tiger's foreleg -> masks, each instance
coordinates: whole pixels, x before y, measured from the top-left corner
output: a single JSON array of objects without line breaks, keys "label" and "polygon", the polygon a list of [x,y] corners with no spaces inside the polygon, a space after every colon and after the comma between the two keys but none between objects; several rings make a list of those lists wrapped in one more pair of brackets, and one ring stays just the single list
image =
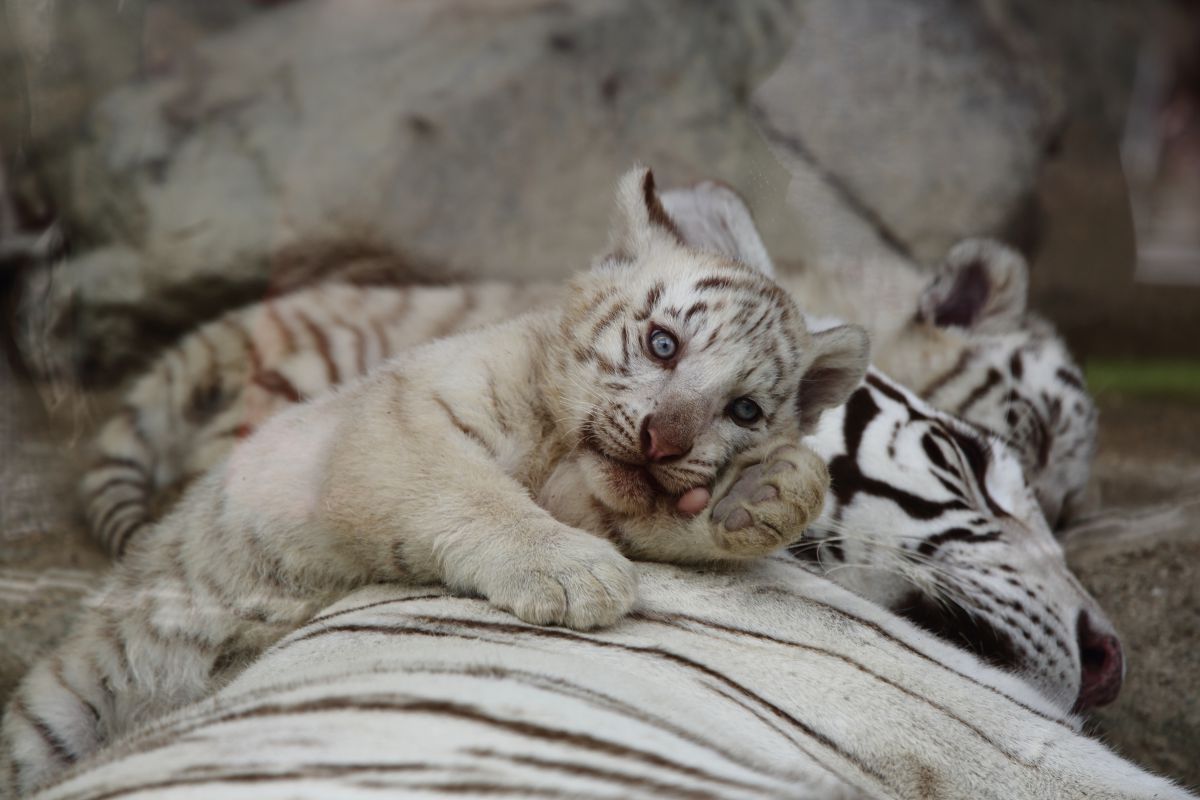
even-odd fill
[{"label": "tiger's foreleg", "polygon": [[[332,455],[321,503],[322,523],[359,562],[393,570],[392,575],[378,574],[375,579],[405,579],[411,582],[440,582],[455,590],[478,594],[528,622],[588,629],[611,624],[628,612],[636,596],[634,566],[609,542],[555,519],[533,501],[528,488],[503,471],[483,439],[452,425],[445,407],[412,397],[391,418],[421,419],[420,426],[392,422],[379,410],[362,416],[377,423],[345,430]],[[396,443],[380,453],[379,441]]]}]

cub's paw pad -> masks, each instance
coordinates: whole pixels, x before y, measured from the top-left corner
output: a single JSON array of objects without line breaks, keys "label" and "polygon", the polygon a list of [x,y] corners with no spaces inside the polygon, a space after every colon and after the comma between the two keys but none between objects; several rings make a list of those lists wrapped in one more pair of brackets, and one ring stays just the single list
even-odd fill
[{"label": "cub's paw pad", "polygon": [[732,556],[744,557],[767,553],[798,540],[811,520],[820,513],[828,483],[828,474],[824,463],[808,449],[795,444],[783,444],[770,449],[762,460],[744,467],[711,511],[719,545]]},{"label": "cub's paw pad", "polygon": [[613,625],[630,611],[636,599],[636,574],[633,564],[606,541],[593,539],[586,542],[557,542],[525,564],[506,568],[510,570],[488,596],[492,603],[513,613],[524,621],[539,625],[560,625],[579,630],[587,630]]}]

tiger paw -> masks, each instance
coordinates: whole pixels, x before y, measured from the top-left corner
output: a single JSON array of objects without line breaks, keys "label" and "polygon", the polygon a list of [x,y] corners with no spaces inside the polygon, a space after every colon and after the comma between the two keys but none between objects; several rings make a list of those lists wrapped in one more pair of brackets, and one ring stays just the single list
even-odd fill
[{"label": "tiger paw", "polygon": [[733,467],[735,471],[724,482],[727,486],[712,509],[711,518],[718,547],[730,557],[743,558],[765,554],[799,540],[810,522],[821,513],[829,480],[826,464],[814,453],[798,443],[776,443],[748,454]]},{"label": "tiger paw", "polygon": [[517,565],[503,564],[504,571],[484,593],[493,604],[510,611],[526,622],[539,625],[560,625],[579,630],[587,630],[613,625],[630,611],[636,599],[636,574],[633,564],[606,541],[564,526],[561,534]]}]

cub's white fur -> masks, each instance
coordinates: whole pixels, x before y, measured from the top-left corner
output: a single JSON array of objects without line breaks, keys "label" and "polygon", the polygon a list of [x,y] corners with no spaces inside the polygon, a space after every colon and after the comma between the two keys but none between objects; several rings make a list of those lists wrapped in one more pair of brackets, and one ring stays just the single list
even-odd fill
[{"label": "cub's white fur", "polygon": [[811,334],[788,296],[752,266],[685,246],[660,204],[649,171],[634,170],[619,185],[614,254],[572,282],[558,307],[411,350],[362,380],[277,415],[193,486],[175,511],[131,551],[61,649],[33,668],[12,698],[2,726],[13,789],[31,789],[139,722],[206,696],[277,639],[352,588],[375,582],[437,583],[484,597],[528,622],[586,629],[613,624],[635,601],[635,569],[625,556],[702,563],[759,556],[794,541],[820,510],[828,479],[823,462],[799,443],[800,430],[851,392],[867,368],[866,336],[849,325]]}]

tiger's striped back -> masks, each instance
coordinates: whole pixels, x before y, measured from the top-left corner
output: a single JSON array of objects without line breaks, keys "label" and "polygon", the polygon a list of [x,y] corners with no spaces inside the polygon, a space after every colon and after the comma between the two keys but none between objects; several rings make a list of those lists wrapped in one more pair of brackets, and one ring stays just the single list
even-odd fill
[{"label": "tiger's striped back", "polygon": [[738,570],[698,572],[660,565],[640,564],[641,601],[636,612],[616,628],[586,633],[526,625],[476,599],[449,596],[440,589],[374,586],[340,601],[282,640],[217,695],[129,734],[37,795],[40,800],[209,797],[298,798],[419,796],[585,798],[784,798],[838,800],[878,797],[948,800],[1021,797],[1033,800],[1184,800],[1188,793],[1120,759],[1026,686],[781,557]]},{"label": "tiger's striped back", "polygon": [[407,346],[512,317],[551,300],[560,290],[549,285],[522,286],[498,282],[452,287],[366,288],[330,283],[230,312],[194,331],[162,354],[129,391],[122,406],[98,434],[94,464],[85,476],[81,487],[90,530],[113,555],[121,556],[130,540],[159,515],[165,502],[185,484],[222,459],[233,443],[283,407],[325,393],[330,387],[364,374]]}]

